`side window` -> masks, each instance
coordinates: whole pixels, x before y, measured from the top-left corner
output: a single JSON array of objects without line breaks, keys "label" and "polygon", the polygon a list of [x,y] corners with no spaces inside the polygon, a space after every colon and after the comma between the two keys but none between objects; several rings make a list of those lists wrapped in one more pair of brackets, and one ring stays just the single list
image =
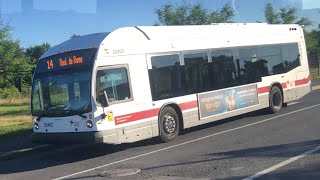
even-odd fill
[{"label": "side window", "polygon": [[207,53],[197,53],[193,54],[188,54],[184,55],[185,69],[185,81],[186,93],[188,94],[197,93],[201,92],[205,90],[209,80],[208,63],[208,58]]},{"label": "side window", "polygon": [[251,47],[249,48],[243,49],[239,49],[239,59],[237,59],[237,63],[239,67],[240,71],[240,78],[241,84],[247,84],[251,83],[260,82],[262,76],[266,76],[268,73],[268,68],[267,63],[266,61],[262,59],[258,59],[257,54],[257,47]]},{"label": "side window", "polygon": [[213,86],[212,90],[218,89],[221,88],[231,87],[237,85],[237,73],[236,66],[234,62],[233,53],[231,50],[216,50],[211,53],[212,59],[212,72],[210,78],[211,76]]},{"label": "side window", "polygon": [[41,109],[42,111],[44,107],[43,106],[42,92],[41,87],[42,89],[41,84],[42,83],[38,80],[37,79],[34,83],[32,94],[32,107],[33,113],[34,111],[36,115],[37,114],[41,113]]},{"label": "side window", "polygon": [[297,43],[293,43],[295,44],[288,44],[282,45],[281,52],[282,50],[282,57],[284,65],[286,72],[290,71],[295,68],[299,66],[300,66],[300,59],[299,48]]},{"label": "side window", "polygon": [[[127,69],[124,67],[120,67],[118,68],[114,68],[110,69],[100,70],[97,73],[97,80],[96,78],[97,84],[96,91],[97,95],[103,93],[106,91],[108,98],[109,103],[111,104],[120,103],[124,101],[127,101],[131,99],[131,94],[129,82]],[[96,100],[100,103],[101,103],[99,99]]]},{"label": "side window", "polygon": [[277,74],[284,73],[284,64],[282,63],[281,50],[281,46],[279,45],[271,45],[267,46],[262,46],[261,49],[261,55],[260,60],[264,61],[267,63],[268,69],[268,73],[269,75],[273,75]]},{"label": "side window", "polygon": [[181,78],[180,63],[179,55],[166,55],[162,56],[157,56],[151,57],[151,61],[152,69],[149,70],[149,75],[152,94],[153,100],[159,100],[167,98],[176,97],[180,95],[182,95],[182,90],[183,90],[181,82]]}]

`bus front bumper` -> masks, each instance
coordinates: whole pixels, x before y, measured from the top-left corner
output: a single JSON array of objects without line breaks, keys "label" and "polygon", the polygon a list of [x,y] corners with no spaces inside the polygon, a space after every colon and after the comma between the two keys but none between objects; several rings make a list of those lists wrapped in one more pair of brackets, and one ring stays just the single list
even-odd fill
[{"label": "bus front bumper", "polygon": [[37,143],[53,144],[62,143],[102,143],[103,141],[103,133],[101,132],[82,132],[80,133],[33,133],[32,136],[32,142]]}]

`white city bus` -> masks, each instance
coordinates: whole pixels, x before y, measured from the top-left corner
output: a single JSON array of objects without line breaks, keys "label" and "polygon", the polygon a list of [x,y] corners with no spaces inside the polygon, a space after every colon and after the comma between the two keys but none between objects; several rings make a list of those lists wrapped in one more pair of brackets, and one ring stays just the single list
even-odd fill
[{"label": "white city bus", "polygon": [[198,26],[167,26],[133,27],[121,28],[110,33],[101,33],[88,35],[68,40],[48,50],[39,60],[33,79],[31,107],[34,133],[32,138],[36,142],[50,143],[59,142],[101,142],[114,144],[132,142],[159,136],[165,142],[172,140],[184,129],[265,108],[269,108],[272,113],[279,112],[286,103],[300,98],[310,92],[310,77],[303,29],[297,25],[271,25],[259,23],[260,24],[217,24]]}]

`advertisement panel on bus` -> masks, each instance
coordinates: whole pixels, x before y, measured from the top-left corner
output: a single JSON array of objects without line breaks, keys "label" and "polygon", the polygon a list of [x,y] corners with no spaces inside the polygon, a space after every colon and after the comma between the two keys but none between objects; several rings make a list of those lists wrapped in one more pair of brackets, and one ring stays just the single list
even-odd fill
[{"label": "advertisement panel on bus", "polygon": [[252,84],[250,85],[244,86],[227,89],[209,92],[198,94],[198,98],[200,118],[201,119],[220,114],[252,106],[259,104],[258,95],[257,84]]}]

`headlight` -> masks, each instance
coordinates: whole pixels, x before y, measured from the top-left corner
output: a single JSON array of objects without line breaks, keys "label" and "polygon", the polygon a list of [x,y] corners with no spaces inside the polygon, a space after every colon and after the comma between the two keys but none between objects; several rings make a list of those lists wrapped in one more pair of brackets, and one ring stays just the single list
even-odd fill
[{"label": "headlight", "polygon": [[92,128],[93,126],[93,122],[91,120],[87,120],[86,124],[88,128]]},{"label": "headlight", "polygon": [[36,124],[35,122],[34,127],[36,130],[39,130],[39,126],[37,122]]}]

